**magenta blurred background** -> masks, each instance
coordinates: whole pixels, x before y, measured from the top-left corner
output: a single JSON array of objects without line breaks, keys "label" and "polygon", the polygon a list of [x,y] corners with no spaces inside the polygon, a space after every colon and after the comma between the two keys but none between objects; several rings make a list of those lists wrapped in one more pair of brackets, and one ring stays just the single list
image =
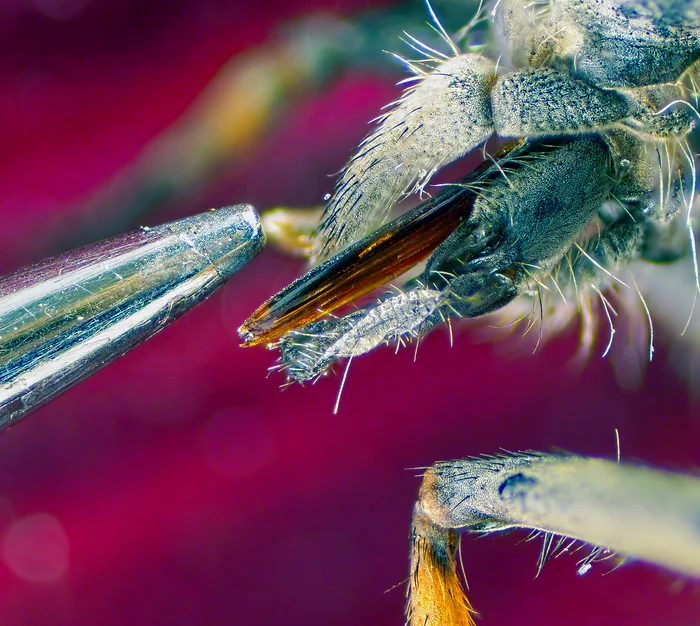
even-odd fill
[{"label": "magenta blurred background", "polygon": [[[643,390],[628,393],[617,386],[609,363],[595,356],[582,371],[570,364],[576,349],[576,330],[532,354],[512,354],[519,337],[483,344],[479,333],[461,328],[451,349],[446,331],[439,330],[422,343],[416,364],[411,351],[381,350],[353,362],[338,415],[331,414],[340,376],[279,392],[280,375],[265,376],[275,357],[262,349],[240,350],[235,330],[255,306],[301,272],[301,264],[267,251],[212,299],[134,352],[0,436],[0,625],[285,625],[401,625],[410,515],[419,480],[411,469],[443,459],[507,450],[554,449],[614,457],[614,428],[620,431],[623,457],[678,469],[700,465],[700,407],[670,367],[662,333]],[[300,0],[256,4],[231,0],[2,0],[0,10],[0,272],[8,272],[45,254],[52,236],[70,228],[78,204],[133,160],[145,145],[178,118],[230,57],[266,43],[281,24],[317,9],[348,14],[371,3],[354,0]],[[462,541],[472,600],[485,625],[699,624],[700,586],[640,563],[611,572],[599,564],[583,578],[576,575],[576,557],[564,556],[548,564],[534,581],[539,544],[517,534]],[[332,177],[395,88],[376,77],[348,70],[326,90],[297,102],[276,131],[193,200],[179,202],[146,221],[156,223],[226,204],[250,201],[261,209],[279,204],[312,205],[331,189]]]}]

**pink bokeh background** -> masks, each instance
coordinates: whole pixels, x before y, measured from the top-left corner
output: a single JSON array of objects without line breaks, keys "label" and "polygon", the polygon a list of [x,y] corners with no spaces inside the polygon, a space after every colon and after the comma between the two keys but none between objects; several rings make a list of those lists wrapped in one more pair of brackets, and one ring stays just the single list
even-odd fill
[{"label": "pink bokeh background", "polygon": [[[0,436],[0,623],[4,625],[213,625],[224,624],[334,626],[402,624],[410,513],[419,482],[411,468],[450,458],[509,450],[560,448],[583,454],[615,456],[614,429],[620,430],[623,457],[678,469],[700,465],[700,407],[670,366],[662,332],[642,390],[627,392],[617,387],[608,361],[594,357],[582,371],[570,365],[576,346],[575,331],[532,354],[511,354],[518,337],[484,344],[475,330],[459,329],[453,348],[441,329],[423,341],[415,364],[412,351],[381,350],[353,362],[338,415],[331,414],[340,376],[280,392],[281,377],[265,375],[275,356],[262,349],[240,350],[235,328],[260,302],[299,274],[301,265],[268,250],[211,299],[141,347]],[[5,273],[42,257],[52,236],[69,229],[80,202],[129,164],[146,144],[177,119],[231,56],[264,44],[282,23],[317,9],[349,13],[370,3],[353,0],[273,2],[130,0],[2,0],[0,14],[0,272]],[[640,563],[611,572],[600,564],[584,577],[576,576],[576,557],[564,556],[548,564],[534,581],[539,544],[517,534],[462,541],[473,603],[487,625],[692,625],[700,622],[700,585]],[[147,221],[155,223],[235,202],[251,202],[262,209],[279,204],[313,205],[333,186],[331,178],[395,88],[378,77],[348,70],[326,90],[298,101],[274,133],[194,199],[176,203]]]}]

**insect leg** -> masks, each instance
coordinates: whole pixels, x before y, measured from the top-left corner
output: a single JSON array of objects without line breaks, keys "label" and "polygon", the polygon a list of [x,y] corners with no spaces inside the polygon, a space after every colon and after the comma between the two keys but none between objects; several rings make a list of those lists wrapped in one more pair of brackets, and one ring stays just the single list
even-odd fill
[{"label": "insect leg", "polygon": [[445,297],[441,291],[415,285],[408,289],[381,299],[377,303],[348,315],[338,318],[325,319],[288,334],[280,341],[280,361],[289,376],[300,383],[319,376],[338,359],[349,358],[363,354],[382,344],[406,337],[417,337],[444,318],[438,311]]},{"label": "insect leg", "polygon": [[515,71],[498,78],[491,92],[494,126],[497,133],[505,137],[525,136],[530,137],[588,132],[609,126],[629,116],[629,106],[624,97],[615,92],[600,89],[567,73],[548,68]]},{"label": "insect leg", "polygon": [[472,53],[455,56],[439,63],[430,73],[409,63],[409,67],[415,72],[417,81],[389,111],[378,119],[379,125],[360,145],[340,176],[313,241],[312,262],[316,264],[373,231],[383,222],[394,203],[405,194],[423,189],[438,169],[464,155],[488,138],[493,132],[489,91],[495,79],[495,62],[484,56]]},{"label": "insect leg", "polygon": [[585,231],[610,193],[609,152],[601,140],[584,138],[548,150],[532,151],[529,159],[523,161],[518,168],[507,172],[478,198],[471,216],[440,246],[429,260],[425,274],[425,283],[431,284],[443,276],[450,276],[447,303],[455,315],[466,317],[478,317],[503,306],[519,295],[531,292],[538,275],[547,276]]},{"label": "insect leg", "polygon": [[609,189],[610,179],[607,175],[608,149],[601,140],[585,138],[558,146],[534,148],[524,160],[516,162],[499,177],[485,181],[479,193],[470,217],[441,244],[430,259],[423,275],[399,293],[381,299],[375,304],[344,317],[320,321],[293,332],[280,342],[281,365],[293,379],[302,381],[315,378],[338,358],[351,358],[404,335],[418,336],[451,316],[478,317],[503,306],[531,288],[528,265],[539,264],[544,272],[552,269],[586,228],[605,199]]},{"label": "insect leg", "polygon": [[414,508],[410,538],[410,565],[407,594],[406,615],[406,626],[471,626],[475,624],[471,605],[463,590],[456,568],[457,552],[459,544],[459,531],[443,527],[433,521],[419,498]]},{"label": "insect leg", "polygon": [[579,540],[631,558],[643,560],[692,576],[700,576],[700,482],[698,478],[635,465],[588,457],[533,453],[478,458],[438,463],[425,472],[415,511],[441,529],[490,532],[516,528],[539,530]]}]

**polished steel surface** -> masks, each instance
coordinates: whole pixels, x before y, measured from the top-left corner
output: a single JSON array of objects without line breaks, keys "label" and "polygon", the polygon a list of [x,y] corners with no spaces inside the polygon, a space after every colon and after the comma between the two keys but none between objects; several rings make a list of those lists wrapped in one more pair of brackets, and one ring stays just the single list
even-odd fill
[{"label": "polished steel surface", "polygon": [[264,236],[255,209],[248,205],[238,205],[210,211],[153,228],[142,229],[80,248],[22,269],[0,280],[0,428],[5,427],[97,371],[144,341],[211,294],[242,267],[255,257],[264,245]]}]

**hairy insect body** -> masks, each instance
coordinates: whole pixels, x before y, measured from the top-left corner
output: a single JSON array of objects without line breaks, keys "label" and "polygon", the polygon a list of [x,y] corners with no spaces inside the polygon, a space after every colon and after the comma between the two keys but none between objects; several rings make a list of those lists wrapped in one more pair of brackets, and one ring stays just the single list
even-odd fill
[{"label": "hairy insect body", "polygon": [[675,82],[700,57],[700,10],[697,1],[674,0],[659,2],[624,0],[551,0],[544,5],[515,1],[502,1],[500,15],[511,62],[516,67],[560,66],[592,84],[603,88],[638,87]]},{"label": "hairy insect body", "polygon": [[529,153],[494,179],[483,182],[470,218],[454,231],[431,257],[423,274],[403,291],[388,294],[377,304],[340,318],[327,319],[290,334],[280,342],[281,357],[289,376],[300,382],[315,378],[337,359],[357,356],[381,344],[405,337],[417,336],[451,316],[478,317],[499,308],[531,289],[538,276],[548,274],[594,217],[614,182],[609,170],[609,151],[604,141],[590,137]]},{"label": "hairy insect body", "polygon": [[518,296],[529,293],[550,275],[556,275],[564,292],[571,295],[578,289],[606,278],[601,268],[614,267],[622,260],[629,258],[642,234],[641,228],[636,222],[624,220],[585,242],[571,254],[571,248],[598,213],[606,198],[629,177],[629,172],[617,173],[609,146],[601,139],[585,137],[570,142],[529,151],[494,179],[483,183],[470,217],[452,233],[431,257],[422,275],[397,293],[389,293],[378,303],[344,317],[328,319],[292,333],[281,342],[281,360],[289,376],[298,381],[311,380],[320,375],[337,359],[357,356],[381,344],[407,337],[416,337],[451,317],[478,317],[503,307]]},{"label": "hairy insect body", "polygon": [[[397,339],[398,323],[388,333],[369,321],[374,307],[392,307],[393,314],[414,316],[405,337],[415,337],[450,317],[478,317],[503,307],[519,296],[543,300],[542,292],[554,286],[564,300],[573,299],[585,315],[593,310],[590,300],[599,297],[612,325],[609,305],[601,293],[613,284],[628,286],[613,275],[618,268],[636,257],[656,261],[678,257],[688,249],[667,225],[676,214],[685,212],[687,231],[692,232],[690,212],[694,197],[695,163],[687,138],[694,126],[691,107],[700,48],[699,3],[554,0],[542,3],[502,0],[496,6],[491,42],[483,53],[463,52],[442,32],[451,52],[446,55],[414,39],[408,43],[424,58],[405,62],[415,75],[407,92],[380,120],[341,175],[314,238],[312,258],[316,263],[366,235],[385,219],[393,203],[406,194],[423,190],[436,170],[483,143],[490,135],[528,139],[525,147],[507,163],[493,165],[501,175],[471,186],[479,192],[472,214],[437,248],[419,279],[404,286],[405,291],[428,288],[441,291],[440,306],[421,320],[404,296],[388,295],[344,321],[335,319],[299,332],[307,348],[329,333],[370,333],[369,347]],[[295,350],[283,350],[282,363],[294,379],[305,380],[321,375],[332,359],[297,361]],[[343,355],[356,357],[363,342],[351,341],[356,348]]]},{"label": "hairy insect body", "polygon": [[[296,381],[316,380],[339,358],[351,359],[381,344],[414,339],[452,317],[474,318],[502,310],[516,321],[531,315],[526,332],[537,322],[535,311],[556,332],[580,312],[584,352],[595,342],[596,310],[604,312],[610,326],[607,354],[614,334],[612,298],[647,315],[650,358],[653,353],[651,315],[632,275],[628,285],[616,273],[633,260],[665,262],[692,257],[698,292],[700,285],[692,212],[696,191],[696,162],[688,138],[695,125],[700,48],[700,1],[574,0],[498,0],[491,10],[491,40],[482,53],[457,44],[469,38],[469,26],[454,41],[431,15],[448,49],[446,54],[409,36],[409,44],[422,58],[405,62],[414,75],[404,96],[388,110],[343,171],[312,241],[312,262],[328,261],[292,285],[291,296],[334,269],[346,283],[359,274],[346,257],[363,258],[397,233],[411,234],[400,218],[371,235],[397,200],[413,192],[423,192],[435,171],[495,136],[520,140],[492,158],[470,175],[406,214],[445,218],[438,209],[470,199],[469,212],[462,206],[439,239],[421,274],[367,306],[342,317],[329,317],[290,332],[279,341],[281,368]],[[578,540],[598,546],[580,562],[579,573],[585,573],[600,556],[615,554],[645,560],[691,576],[700,576],[700,482],[697,478],[596,459],[535,453],[438,463],[426,471],[413,516],[407,607],[407,626],[468,626],[475,623],[456,571],[458,532],[526,528],[545,536],[539,569],[550,554],[568,550]],[[287,292],[271,300],[285,318]]]}]

